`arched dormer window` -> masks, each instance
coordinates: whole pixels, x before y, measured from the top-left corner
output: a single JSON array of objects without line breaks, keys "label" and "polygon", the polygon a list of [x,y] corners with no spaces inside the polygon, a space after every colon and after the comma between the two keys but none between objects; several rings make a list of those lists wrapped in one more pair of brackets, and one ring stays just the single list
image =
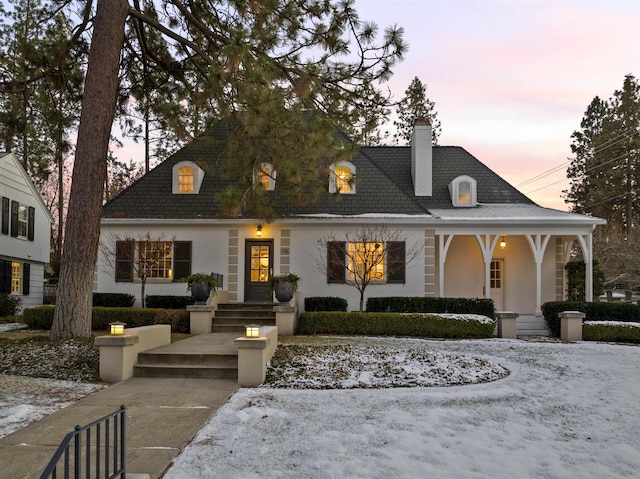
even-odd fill
[{"label": "arched dormer window", "polygon": [[256,173],[255,182],[261,182],[264,189],[268,191],[271,191],[275,189],[276,179],[276,172],[273,167],[272,163],[262,163],[260,166],[260,171]]},{"label": "arched dormer window", "polygon": [[330,169],[331,173],[329,185],[329,193],[351,194],[355,194],[356,192],[355,180],[356,168],[351,162],[345,161],[341,161],[332,165]]},{"label": "arched dormer window", "polygon": [[172,194],[198,194],[204,177],[204,171],[194,163],[189,161],[183,161],[173,166],[172,189]]},{"label": "arched dormer window", "polygon": [[477,185],[476,180],[466,175],[462,175],[454,179],[449,185],[449,189],[453,206],[456,207],[473,207],[477,206]]}]

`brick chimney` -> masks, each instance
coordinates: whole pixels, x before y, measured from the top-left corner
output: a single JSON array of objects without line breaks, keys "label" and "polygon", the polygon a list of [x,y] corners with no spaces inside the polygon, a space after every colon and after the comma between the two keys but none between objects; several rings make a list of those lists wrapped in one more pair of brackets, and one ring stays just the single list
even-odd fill
[{"label": "brick chimney", "polygon": [[411,169],[414,187],[414,192],[416,196],[432,196],[432,127],[429,121],[424,117],[420,115],[415,122],[411,140]]}]

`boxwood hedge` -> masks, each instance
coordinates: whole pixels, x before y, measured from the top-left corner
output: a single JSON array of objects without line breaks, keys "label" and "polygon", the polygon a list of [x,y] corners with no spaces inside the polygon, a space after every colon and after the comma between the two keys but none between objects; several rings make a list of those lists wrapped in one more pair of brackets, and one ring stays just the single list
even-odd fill
[{"label": "boxwood hedge", "polygon": [[557,301],[544,303],[542,310],[547,325],[552,336],[560,336],[560,320],[557,315],[564,311],[579,311],[586,314],[585,321],[610,321],[633,322],[640,322],[640,306],[631,303],[601,302],[558,301]]},{"label": "boxwood hedge", "polygon": [[495,320],[495,310],[493,300],[484,298],[452,298],[430,297],[372,297],[367,300],[366,307],[367,312],[386,312],[409,313],[419,312],[428,313],[446,313],[469,314],[477,314],[489,317]]}]

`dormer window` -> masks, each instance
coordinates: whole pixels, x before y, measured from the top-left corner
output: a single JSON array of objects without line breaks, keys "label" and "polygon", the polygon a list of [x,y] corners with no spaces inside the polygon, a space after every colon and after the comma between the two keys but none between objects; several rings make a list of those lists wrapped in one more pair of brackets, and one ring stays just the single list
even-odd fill
[{"label": "dormer window", "polygon": [[256,176],[256,180],[261,182],[264,189],[270,191],[275,189],[276,177],[276,172],[274,169],[272,164],[268,163],[261,163],[260,170]]},{"label": "dormer window", "polygon": [[331,174],[329,188],[329,193],[351,194],[355,194],[356,190],[354,181],[356,170],[355,166],[351,162],[345,161],[341,161],[331,166]]},{"label": "dormer window", "polygon": [[172,194],[198,194],[204,177],[204,171],[194,163],[189,161],[183,161],[173,166]]},{"label": "dormer window", "polygon": [[468,176],[459,176],[452,181],[449,185],[449,189],[453,206],[456,207],[473,207],[477,206],[477,187],[476,180]]}]

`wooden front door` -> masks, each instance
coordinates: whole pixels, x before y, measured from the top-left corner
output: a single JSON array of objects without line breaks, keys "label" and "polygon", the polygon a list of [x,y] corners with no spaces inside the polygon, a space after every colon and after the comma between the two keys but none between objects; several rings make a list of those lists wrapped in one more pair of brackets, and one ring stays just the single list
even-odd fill
[{"label": "wooden front door", "polygon": [[245,247],[245,301],[272,302],[272,294],[269,290],[268,283],[268,278],[273,272],[273,240],[246,240]]},{"label": "wooden front door", "polygon": [[493,259],[490,264],[490,295],[493,300],[496,311],[504,311],[504,259]]}]

